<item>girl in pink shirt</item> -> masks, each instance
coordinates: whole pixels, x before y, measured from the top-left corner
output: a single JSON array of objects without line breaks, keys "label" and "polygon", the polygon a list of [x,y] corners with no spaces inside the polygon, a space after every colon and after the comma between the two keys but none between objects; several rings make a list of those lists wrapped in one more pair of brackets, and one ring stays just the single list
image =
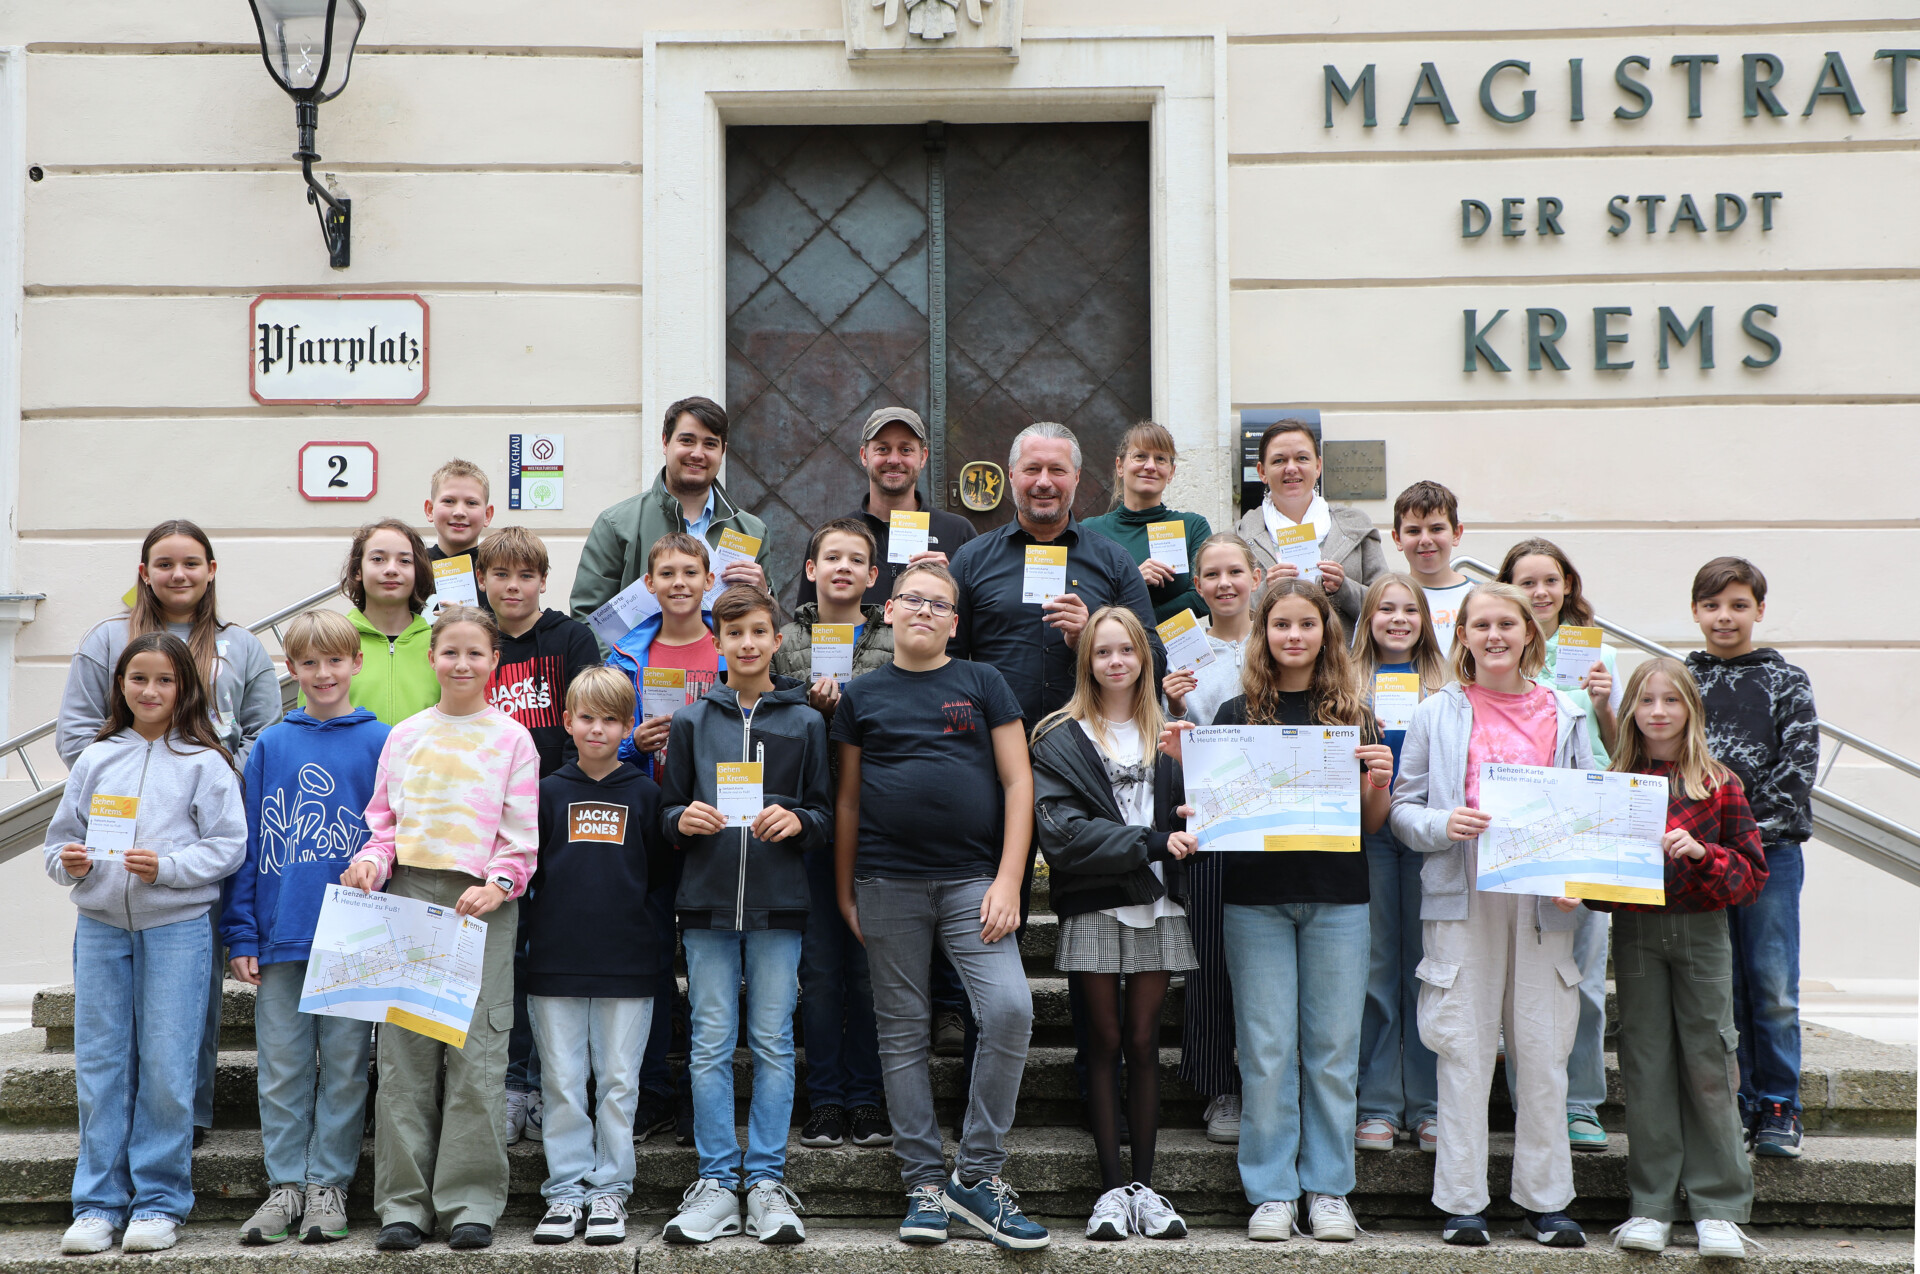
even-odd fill
[{"label": "girl in pink shirt", "polygon": [[537,847],[538,755],[528,731],[486,702],[486,688],[498,662],[500,637],[491,614],[475,607],[443,607],[433,628],[430,659],[441,689],[439,704],[396,725],[384,745],[366,818],[372,837],[341,879],[346,886],[429,902],[486,922],[480,989],[464,1039],[422,1018],[413,1023],[391,1021],[379,1026],[374,1181],[381,1250],[412,1250],[444,1224],[453,1248],[486,1248],[508,1195],[504,1080],[508,1039],[514,1021],[512,955],[516,943],[517,905],[534,870]]}]

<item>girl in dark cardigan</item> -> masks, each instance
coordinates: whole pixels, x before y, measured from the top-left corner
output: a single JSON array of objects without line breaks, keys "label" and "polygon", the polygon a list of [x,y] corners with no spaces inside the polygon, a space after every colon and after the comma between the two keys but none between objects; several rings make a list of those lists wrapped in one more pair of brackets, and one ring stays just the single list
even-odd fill
[{"label": "girl in dark cardigan", "polygon": [[[1089,1111],[1104,1187],[1086,1229],[1089,1239],[1120,1240],[1135,1232],[1153,1238],[1181,1238],[1187,1228],[1167,1200],[1150,1189],[1158,1116],[1158,1038],[1161,1010],[1172,973],[1197,966],[1185,911],[1185,863],[1197,844],[1175,813],[1184,795],[1178,765],[1155,751],[1163,720],[1151,683],[1148,638],[1140,620],[1125,607],[1105,607],[1092,614],[1078,642],[1075,694],[1069,704],[1037,725],[1032,742],[1038,839],[1050,867],[1053,910],[1061,917],[1056,967],[1067,972],[1087,1010]],[[1130,1076],[1131,1181],[1120,1169],[1118,1063],[1124,1050]]]}]

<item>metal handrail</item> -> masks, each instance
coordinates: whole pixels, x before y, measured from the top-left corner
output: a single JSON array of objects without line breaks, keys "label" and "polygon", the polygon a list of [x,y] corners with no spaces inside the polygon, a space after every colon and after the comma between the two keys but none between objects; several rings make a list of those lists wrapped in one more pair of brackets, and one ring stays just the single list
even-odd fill
[{"label": "metal handrail", "polygon": [[[1822,719],[1815,718],[1818,730],[1835,744],[1831,753],[1821,762],[1813,795],[1817,802],[1826,802],[1843,814],[1870,825],[1873,831],[1905,842],[1910,848],[1906,854],[1891,853],[1883,846],[1875,845],[1815,814],[1817,823],[1826,823],[1834,844],[1864,861],[1920,885],[1920,831],[1865,808],[1823,786],[1842,752],[1849,747],[1915,778],[1920,778],[1920,763]],[[1684,661],[1684,655],[1608,620],[1596,616],[1592,625],[1652,655]],[[1498,569],[1478,559],[1462,556],[1453,558],[1453,565],[1492,579],[1497,578]]]},{"label": "metal handrail", "polygon": [[[50,786],[41,780],[25,750],[27,746],[53,733],[59,724],[57,717],[0,743],[0,756],[17,755],[34,787],[35,795]],[[247,626],[249,631],[257,635],[264,631],[271,631],[278,643],[281,638],[279,626],[293,617],[320,604],[339,593],[336,585],[315,593],[300,601],[282,608]]]}]

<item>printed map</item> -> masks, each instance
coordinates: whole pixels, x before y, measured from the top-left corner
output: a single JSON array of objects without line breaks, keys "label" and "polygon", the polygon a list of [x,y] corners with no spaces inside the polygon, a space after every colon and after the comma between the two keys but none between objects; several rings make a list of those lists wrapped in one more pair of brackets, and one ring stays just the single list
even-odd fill
[{"label": "printed map", "polygon": [[1666,779],[1658,776],[1496,764],[1482,765],[1478,805],[1494,822],[1480,838],[1476,888],[1488,891],[1654,904],[1664,904],[1664,855],[1660,842],[1665,829],[1668,798]]},{"label": "printed map", "polygon": [[463,1048],[480,990],[487,925],[483,920],[460,916],[451,908],[384,893],[367,894],[337,884],[329,886],[318,920],[299,1007],[303,1012],[394,1024]]},{"label": "printed map", "polygon": [[1360,771],[1354,752],[1360,741],[1357,727],[1228,725],[1199,727],[1186,734],[1182,745],[1187,796],[1197,815],[1188,822],[1205,851],[1358,851],[1360,847]]}]

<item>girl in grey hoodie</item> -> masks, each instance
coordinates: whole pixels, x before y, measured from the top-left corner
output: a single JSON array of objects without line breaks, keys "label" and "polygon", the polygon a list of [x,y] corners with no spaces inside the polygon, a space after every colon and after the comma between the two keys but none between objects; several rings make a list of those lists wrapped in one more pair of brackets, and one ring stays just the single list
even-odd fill
[{"label": "girl in grey hoodie", "polygon": [[[81,1140],[72,1195],[74,1219],[61,1244],[68,1253],[102,1252],[124,1228],[123,1250],[137,1252],[169,1248],[194,1202],[191,1183],[192,1101],[204,1022],[205,970],[214,958],[208,910],[245,853],[246,824],[238,777],[210,722],[201,678],[188,646],[170,633],[147,633],[128,642],[115,663],[109,719],[74,764],[43,850],[48,875],[70,889],[79,913],[74,944],[76,1072]],[[130,835],[115,844],[106,821],[111,817],[130,823]]]}]

